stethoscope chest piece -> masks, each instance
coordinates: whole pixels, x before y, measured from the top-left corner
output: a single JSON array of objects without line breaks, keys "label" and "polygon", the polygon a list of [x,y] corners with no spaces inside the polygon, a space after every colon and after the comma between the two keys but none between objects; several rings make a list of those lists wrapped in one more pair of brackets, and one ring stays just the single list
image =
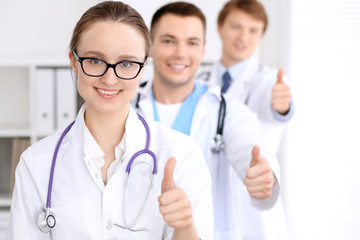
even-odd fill
[{"label": "stethoscope chest piece", "polygon": [[218,152],[222,151],[225,147],[225,143],[223,141],[222,135],[220,134],[218,134],[211,140],[210,147],[213,153],[214,152]]},{"label": "stethoscope chest piece", "polygon": [[56,225],[56,221],[55,217],[51,214],[48,214],[47,212],[43,212],[39,214],[38,221],[38,225],[41,231],[45,233],[47,233]]}]

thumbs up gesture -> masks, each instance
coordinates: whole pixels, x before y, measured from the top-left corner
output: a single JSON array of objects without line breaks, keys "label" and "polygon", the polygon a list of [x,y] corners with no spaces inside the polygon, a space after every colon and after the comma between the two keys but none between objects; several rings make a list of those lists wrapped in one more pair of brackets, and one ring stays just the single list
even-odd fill
[{"label": "thumbs up gesture", "polygon": [[176,159],[172,156],[167,162],[165,166],[164,172],[164,176],[162,181],[161,194],[158,199],[160,211],[163,216],[164,221],[171,227],[175,228],[173,239],[198,239],[196,231],[193,222],[191,203],[186,194],[183,190],[175,185],[174,178],[173,176],[176,163]]},{"label": "thumbs up gesture", "polygon": [[280,68],[277,77],[277,81],[273,88],[272,95],[272,105],[274,109],[275,110],[281,114],[285,114],[289,111],[290,105],[290,96],[291,98],[290,90],[290,86],[286,85],[283,79],[284,71],[282,68]]},{"label": "thumbs up gesture", "polygon": [[257,145],[252,148],[252,157],[250,165],[246,173],[245,183],[248,191],[251,197],[259,199],[263,199],[271,196],[272,192],[272,186],[276,183],[276,179],[269,165],[268,161],[264,158],[260,156],[260,149]]}]

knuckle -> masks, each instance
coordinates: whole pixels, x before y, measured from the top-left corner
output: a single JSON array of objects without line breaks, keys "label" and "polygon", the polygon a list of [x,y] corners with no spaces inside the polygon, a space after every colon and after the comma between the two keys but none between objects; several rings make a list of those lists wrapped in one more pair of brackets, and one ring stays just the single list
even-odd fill
[{"label": "knuckle", "polygon": [[265,191],[264,194],[265,197],[270,197],[271,195],[271,191]]},{"label": "knuckle", "polygon": [[270,167],[266,164],[264,167],[264,173],[270,175],[270,174],[272,171]]},{"label": "knuckle", "polygon": [[176,224],[171,222],[167,222],[168,225],[173,228],[178,228],[180,227]]},{"label": "knuckle", "polygon": [[184,205],[182,205],[186,208],[190,208],[191,206],[191,204],[189,200],[187,199],[184,201]]},{"label": "knuckle", "polygon": [[250,178],[252,174],[252,169],[250,168],[248,168],[246,172],[246,177]]},{"label": "knuckle", "polygon": [[249,192],[250,197],[255,198],[257,198],[257,195],[253,193],[251,193]]},{"label": "knuckle", "polygon": [[248,177],[247,179],[247,175],[245,179],[244,178],[244,183],[247,187],[249,183]]},{"label": "knuckle", "polygon": [[264,183],[268,184],[269,186],[272,182],[272,177],[269,173],[268,175],[264,177]]},{"label": "knuckle", "polygon": [[266,188],[266,192],[271,194],[272,190],[272,188],[269,184]]},{"label": "knuckle", "polygon": [[161,194],[158,198],[158,201],[160,205],[163,204],[164,200],[164,198]]},{"label": "knuckle", "polygon": [[162,215],[164,215],[166,213],[164,208],[163,207],[159,207],[159,210]]},{"label": "knuckle", "polygon": [[187,212],[187,217],[191,218],[192,220],[192,211],[190,207]]}]

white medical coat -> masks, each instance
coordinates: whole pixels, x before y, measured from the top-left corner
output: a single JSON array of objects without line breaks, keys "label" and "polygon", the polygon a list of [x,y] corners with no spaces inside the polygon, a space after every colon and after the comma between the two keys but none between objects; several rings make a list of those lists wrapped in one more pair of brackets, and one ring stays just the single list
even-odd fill
[{"label": "white medical coat", "polygon": [[[143,203],[150,184],[151,173],[153,169],[153,163],[149,155],[141,155],[134,162],[130,174],[125,213],[123,211],[123,201],[125,169],[132,154],[145,148],[146,136],[145,128],[132,108],[126,121],[125,140],[126,148],[121,165],[107,183],[103,190],[96,185],[97,177],[89,171],[84,160],[84,106],[80,111],[73,126],[64,139],[57,158],[54,176],[51,204],[51,212],[56,216],[56,225],[52,232],[53,238],[61,240],[68,239],[146,239],[150,240],[159,239],[171,239],[173,229],[167,226],[159,210],[158,197],[161,193],[161,184],[163,177],[164,167],[169,157],[175,156],[177,161],[174,173],[175,184],[184,190],[191,201],[195,226],[199,235],[203,239],[213,239],[213,223],[211,185],[211,178],[203,156],[198,145],[189,137],[167,128],[153,121],[147,121],[151,132],[151,141],[150,148],[158,158],[158,172],[155,178],[154,188],[144,212],[135,228],[150,226],[152,232],[133,232],[114,226],[115,223],[124,224],[123,215],[126,214],[127,224],[133,222]],[[47,235],[39,230],[37,222],[39,213],[43,212],[46,207],[48,184],[53,153],[62,131],[58,132],[38,142],[26,150],[22,155],[16,171],[16,179],[11,208],[9,232],[9,239],[21,240],[30,239],[38,240],[47,239]]]},{"label": "white medical coat", "polygon": [[[253,54],[249,59],[245,69],[241,71],[240,75],[235,77],[226,93],[227,95],[244,103],[255,113],[256,113],[260,123],[262,137],[266,146],[276,154],[280,146],[286,122],[289,121],[294,113],[294,108],[293,101],[291,101],[290,110],[285,116],[274,112],[271,101],[271,96],[273,88],[277,80],[278,69],[274,69],[260,64],[257,55]],[[211,86],[214,85],[221,86],[222,80],[218,74],[220,62],[217,62],[212,68],[209,75],[206,79],[198,79],[199,81]],[[285,76],[285,83],[287,80]]]},{"label": "white medical coat", "polygon": [[[284,117],[279,114],[274,114],[272,107],[271,98],[272,91],[277,79],[278,69],[273,69],[269,67],[260,65],[255,53],[249,60],[246,66],[239,76],[235,77],[226,93],[227,95],[244,103],[257,115],[260,123],[262,143],[272,155],[278,155],[286,123],[291,118],[294,113],[294,106],[292,101],[291,103],[290,110]],[[283,206],[281,197],[271,210],[267,211],[260,211],[249,204],[249,199],[243,195],[239,195],[240,202],[244,202],[242,207],[239,203],[237,213],[239,213],[242,225],[242,240],[279,240],[286,239],[286,226]],[[207,79],[199,79],[200,82],[204,82],[208,85],[216,85],[221,86],[222,81],[218,74],[220,62],[218,62],[212,68],[210,75]]]},{"label": "white medical coat", "polygon": [[[237,204],[238,194],[249,200],[249,204],[259,209],[267,209],[272,207],[277,200],[279,192],[279,186],[277,183],[274,187],[273,195],[265,200],[252,199],[250,204],[250,198],[245,185],[243,181],[246,175],[246,171],[250,164],[252,147],[256,144],[260,144],[259,133],[259,125],[255,115],[242,103],[226,98],[226,113],[223,136],[225,143],[225,150],[219,153],[213,153],[210,148],[210,143],[216,134],[218,115],[221,100],[219,87],[215,86],[207,89],[205,93],[200,96],[196,106],[191,125],[190,134],[200,145],[204,155],[212,176],[215,226],[215,239],[224,239],[228,240],[241,238],[241,219],[235,209],[244,207]],[[148,82],[145,87],[139,89],[140,99],[138,112],[150,119],[154,119],[154,111],[153,113],[151,82]],[[268,159],[276,175],[279,176],[277,161],[272,155]],[[136,106],[136,101],[132,103]]]}]

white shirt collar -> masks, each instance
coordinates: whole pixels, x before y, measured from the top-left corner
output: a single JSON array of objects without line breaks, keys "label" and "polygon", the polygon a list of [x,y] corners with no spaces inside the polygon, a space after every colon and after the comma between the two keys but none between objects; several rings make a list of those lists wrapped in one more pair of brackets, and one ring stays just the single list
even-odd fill
[{"label": "white shirt collar", "polygon": [[[85,156],[84,160],[87,161],[87,160],[91,160],[100,171],[103,166],[104,166],[105,162],[104,158],[105,154],[99,145],[94,138],[84,122],[84,150]],[[115,147],[115,160],[113,161],[111,165],[115,165],[119,162],[123,155],[126,149],[125,138],[126,132],[126,128],[122,139],[119,144]],[[82,117],[84,116],[85,108],[85,103],[84,105],[81,109],[81,113]]]},{"label": "white shirt collar", "polygon": [[246,59],[237,63],[229,68],[227,69],[220,61],[219,69],[218,73],[219,73],[218,79],[222,79],[222,77],[225,72],[225,71],[229,71],[229,73],[232,79],[234,79],[238,77],[243,71],[248,63],[250,59],[249,57],[248,59]]}]

